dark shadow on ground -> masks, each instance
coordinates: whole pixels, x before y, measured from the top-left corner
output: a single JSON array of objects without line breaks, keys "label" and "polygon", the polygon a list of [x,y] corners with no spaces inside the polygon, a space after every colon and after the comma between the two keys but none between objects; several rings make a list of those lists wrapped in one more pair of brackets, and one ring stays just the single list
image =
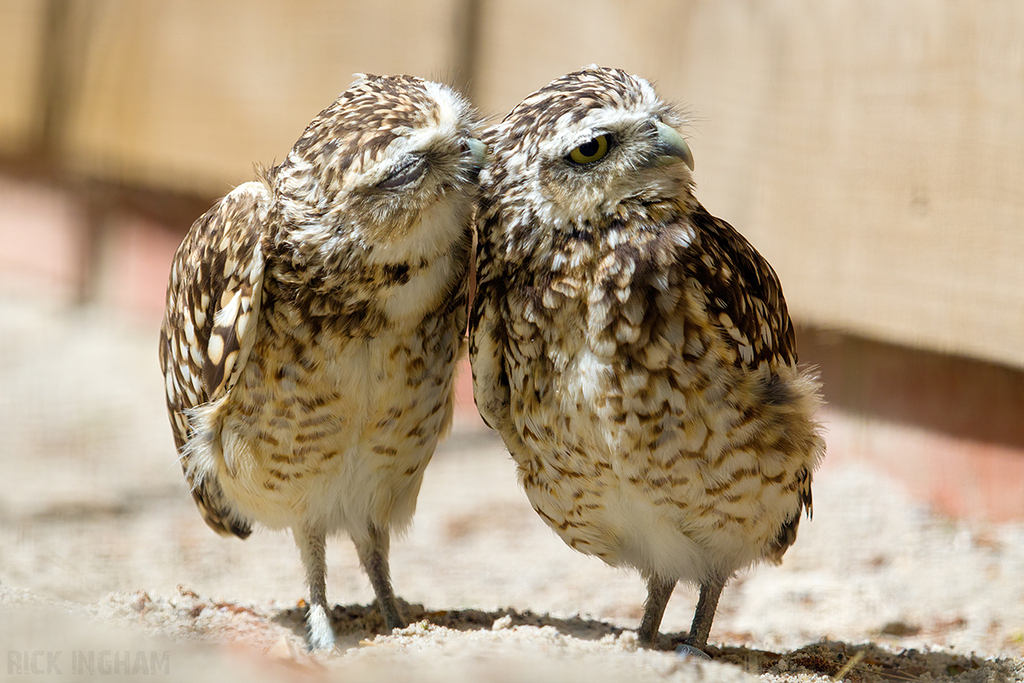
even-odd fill
[{"label": "dark shadow on ground", "polygon": [[755,675],[769,673],[777,675],[809,672],[839,680],[861,683],[908,681],[956,680],[964,674],[964,680],[1007,681],[1019,679],[1019,665],[1009,660],[987,660],[973,655],[967,656],[947,651],[923,652],[911,649],[892,652],[874,643],[852,644],[827,640],[807,645],[794,651],[780,653],[737,647],[708,648],[714,660],[737,665]]},{"label": "dark shadow on ground", "polygon": [[[420,604],[410,604],[399,598],[400,608],[407,621],[413,623],[425,620],[432,624],[462,631],[490,629],[497,619],[508,616],[511,626],[527,625],[540,627],[553,626],[561,633],[582,639],[595,640],[609,634],[618,635],[623,629],[601,621],[576,617],[565,619],[556,618],[549,615],[540,615],[528,610],[522,612],[509,608],[493,611],[469,609],[451,610],[429,610]],[[387,632],[375,602],[369,605],[334,605],[330,615],[339,647],[351,647],[362,641]],[[304,638],[306,633],[305,626],[306,607],[302,605],[279,613],[273,620]]]},{"label": "dark shadow on ground", "polygon": [[[716,661],[736,665],[752,674],[792,675],[807,672],[854,683],[950,680],[1020,681],[1024,670],[1019,662],[962,655],[948,651],[923,652],[911,649],[892,652],[874,643],[849,644],[844,642],[823,640],[789,652],[773,652],[742,647],[708,645],[707,652]],[[540,627],[552,626],[564,635],[587,640],[597,640],[607,635],[620,635],[625,629],[598,620],[576,617],[565,619],[507,608],[494,611],[472,610],[426,610],[423,605],[399,602],[409,623],[423,621],[457,630],[489,630],[496,620],[508,616],[511,626],[526,625]],[[334,606],[331,617],[340,648],[352,647],[385,631],[383,621],[375,604]],[[278,613],[274,621],[305,637],[305,606],[300,606]],[[660,634],[657,650],[672,651],[685,639],[687,633]]]}]

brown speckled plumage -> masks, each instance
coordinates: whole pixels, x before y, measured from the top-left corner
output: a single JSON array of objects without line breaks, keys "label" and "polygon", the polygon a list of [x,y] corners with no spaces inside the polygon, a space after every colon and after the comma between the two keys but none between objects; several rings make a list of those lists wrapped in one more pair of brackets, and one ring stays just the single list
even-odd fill
[{"label": "brown speckled plumage", "polygon": [[388,541],[391,531],[405,528],[412,518],[423,471],[452,416],[452,372],[462,350],[474,180],[484,149],[475,136],[476,118],[463,99],[444,86],[407,76],[362,76],[311,123],[282,164],[234,190],[196,221],[176,254],[171,271],[160,350],[171,422],[183,469],[200,513],[215,531],[245,538],[256,521],[270,528],[291,528],[305,564],[311,595],[308,623],[311,647],[329,647],[335,641],[326,611],[324,547],[326,535],[342,530],[352,536],[389,628],[403,624],[388,577]]},{"label": "brown speckled plumage", "polygon": [[481,175],[481,206],[478,218],[478,287],[470,322],[475,395],[483,419],[500,433],[518,465],[521,481],[534,508],[569,546],[613,564],[636,567],[648,582],[649,594],[639,635],[645,644],[654,644],[664,609],[678,579],[701,585],[701,596],[688,642],[697,649],[704,648],[722,586],[736,571],[760,560],[778,561],[794,539],[801,513],[811,509],[811,478],[825,450],[815,417],[820,401],[815,376],[798,368],[793,330],[776,273],[751,245],[729,225],[707,213],[693,196],[689,148],[677,131],[683,118],[643,80],[619,70],[591,67],[558,79],[530,96],[484,136],[492,155]]}]

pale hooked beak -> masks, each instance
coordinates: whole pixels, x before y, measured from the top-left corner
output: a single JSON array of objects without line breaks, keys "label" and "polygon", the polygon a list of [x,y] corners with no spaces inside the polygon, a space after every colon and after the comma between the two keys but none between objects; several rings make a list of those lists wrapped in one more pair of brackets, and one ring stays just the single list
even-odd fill
[{"label": "pale hooked beak", "polygon": [[479,167],[483,166],[487,155],[487,145],[479,139],[473,138],[467,138],[466,143],[469,150],[475,166]]},{"label": "pale hooked beak", "polygon": [[692,171],[694,167],[694,160],[690,149],[684,138],[673,128],[660,121],[654,121],[657,133],[656,157],[654,161],[654,166],[662,166],[682,162]]}]

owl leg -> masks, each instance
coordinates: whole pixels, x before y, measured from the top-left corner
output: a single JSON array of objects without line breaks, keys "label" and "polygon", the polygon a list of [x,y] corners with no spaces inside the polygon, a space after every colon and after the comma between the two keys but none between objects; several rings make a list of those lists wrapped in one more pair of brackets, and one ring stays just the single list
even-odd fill
[{"label": "owl leg", "polygon": [[638,631],[638,636],[640,644],[646,647],[653,648],[656,644],[659,633],[659,628],[667,605],[676,584],[676,580],[665,579],[657,576],[650,576],[648,580],[648,596],[645,603],[643,616]]},{"label": "owl leg", "polygon": [[327,609],[326,596],[325,534],[322,530],[296,529],[292,531],[305,568],[310,591],[310,600],[307,617],[307,632],[309,650],[327,649],[334,646],[335,638]]},{"label": "owl leg", "polygon": [[707,656],[704,652],[707,642],[719,599],[725,584],[725,579],[714,579],[701,584],[699,598],[688,637],[684,640],[684,648],[688,653]]},{"label": "owl leg", "polygon": [[357,543],[357,549],[362,567],[369,578],[377,599],[378,605],[383,617],[386,629],[390,631],[396,628],[403,628],[407,625],[399,610],[391,582],[388,558],[389,554],[389,533],[371,523],[368,527],[368,540],[364,543]]}]

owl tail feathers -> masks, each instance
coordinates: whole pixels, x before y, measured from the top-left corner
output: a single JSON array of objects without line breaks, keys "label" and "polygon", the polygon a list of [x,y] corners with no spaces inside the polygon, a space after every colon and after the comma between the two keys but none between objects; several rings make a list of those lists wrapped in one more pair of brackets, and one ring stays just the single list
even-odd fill
[{"label": "owl tail feathers", "polygon": [[190,421],[194,426],[191,437],[180,450],[180,462],[194,501],[206,524],[220,535],[245,539],[253,532],[250,522],[238,514],[225,496],[217,478],[218,462],[222,462],[230,470],[234,462],[225,462],[220,432],[212,418],[212,410],[218,403],[206,405],[190,411]]},{"label": "owl tail feathers", "polygon": [[216,492],[212,497],[209,484],[205,483],[192,489],[192,496],[199,511],[207,525],[221,536],[235,536],[243,540],[251,536],[252,528],[250,523],[232,514],[230,510],[222,504],[218,504],[217,498],[223,498],[220,488],[216,485]]}]

